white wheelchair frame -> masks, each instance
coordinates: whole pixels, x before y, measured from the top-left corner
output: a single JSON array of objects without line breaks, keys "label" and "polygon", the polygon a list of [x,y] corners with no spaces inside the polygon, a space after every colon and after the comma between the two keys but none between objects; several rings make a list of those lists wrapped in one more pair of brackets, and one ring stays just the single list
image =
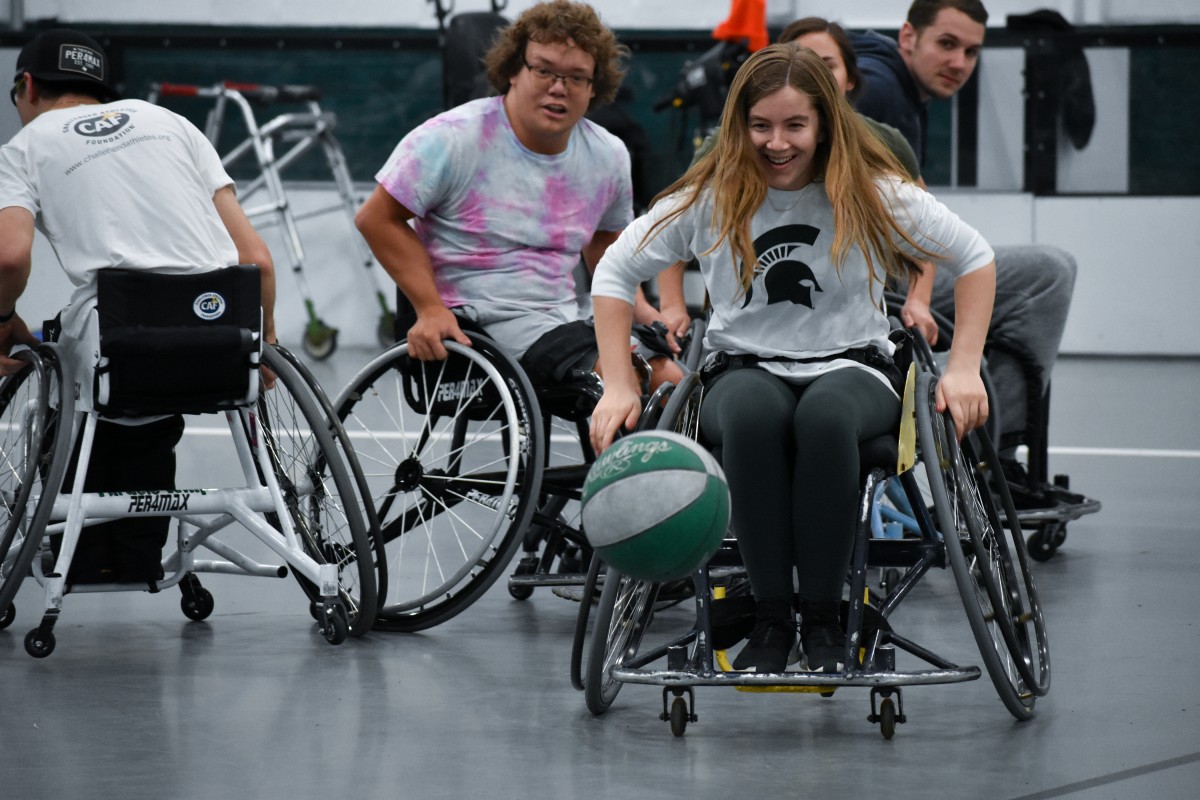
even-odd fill
[{"label": "white wheelchair frame", "polygon": [[[25,648],[33,657],[45,657],[55,649],[54,629],[66,594],[139,590],[154,592],[179,584],[184,614],[195,621],[206,618],[213,609],[213,598],[195,576],[202,572],[282,578],[293,569],[311,599],[310,608],[324,637],[334,645],[370,629],[375,616],[378,585],[371,533],[360,496],[361,474],[352,449],[318,385],[297,361],[278,346],[259,347],[260,362],[275,375],[275,387],[259,392],[259,356],[252,357],[249,394],[224,412],[241,470],[241,487],[87,493],[84,488],[97,423],[101,417],[93,391],[95,370],[102,357],[95,310],[91,312],[85,338],[68,346],[44,343],[28,356],[30,367],[49,383],[50,413],[71,424],[42,444],[29,435],[21,460],[36,459],[45,473],[20,510],[22,530],[7,539],[0,576],[0,629],[10,623],[15,613],[11,601],[23,576],[31,574],[43,591],[45,611],[40,624],[26,635]],[[163,559],[164,579],[135,584],[68,584],[67,579],[82,529],[89,524],[106,520],[154,516],[178,517],[177,548]],[[236,522],[283,561],[278,564],[264,564],[216,535]],[[73,485],[57,491],[76,440],[81,444]],[[271,419],[275,403],[293,402],[299,413],[284,419]],[[285,453],[279,443],[290,436],[305,440],[299,452]],[[62,535],[56,559],[51,550],[51,535]],[[26,420],[38,417],[28,409],[16,411]],[[198,558],[198,548],[206,548],[215,558]],[[5,452],[6,463],[17,459]]]}]

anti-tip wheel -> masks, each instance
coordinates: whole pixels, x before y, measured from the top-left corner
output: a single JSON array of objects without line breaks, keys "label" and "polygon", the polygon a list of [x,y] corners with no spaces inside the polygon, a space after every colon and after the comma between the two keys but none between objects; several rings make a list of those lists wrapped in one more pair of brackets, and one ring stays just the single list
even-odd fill
[{"label": "anti-tip wheel", "polygon": [[344,642],[349,632],[349,619],[344,605],[339,601],[323,607],[324,620],[321,628],[321,632],[328,643],[332,645],[338,645]]},{"label": "anti-tip wheel", "polygon": [[689,714],[686,701],[683,697],[676,697],[671,704],[670,713],[670,725],[673,736],[680,737],[684,736],[689,719]]},{"label": "anti-tip wheel", "polygon": [[1066,537],[1065,523],[1059,522],[1047,522],[1027,536],[1027,549],[1030,557],[1037,561],[1043,562],[1047,561],[1053,557]]},{"label": "anti-tip wheel", "polygon": [[509,584],[508,591],[512,598],[519,601],[523,601],[529,599],[533,593],[533,587],[526,585],[515,585]]},{"label": "anti-tip wheel", "polygon": [[216,606],[212,593],[202,587],[196,587],[192,592],[192,597],[184,596],[181,600],[181,609],[185,616],[194,621],[201,621],[210,616]]},{"label": "anti-tip wheel", "polygon": [[44,658],[48,656],[54,651],[56,644],[55,637],[51,630],[44,631],[36,628],[29,631],[25,637],[24,644],[27,653],[34,658]]},{"label": "anti-tip wheel", "polygon": [[879,720],[880,732],[885,740],[891,740],[895,734],[896,717],[895,706],[891,698],[884,698],[881,702],[878,716]]}]

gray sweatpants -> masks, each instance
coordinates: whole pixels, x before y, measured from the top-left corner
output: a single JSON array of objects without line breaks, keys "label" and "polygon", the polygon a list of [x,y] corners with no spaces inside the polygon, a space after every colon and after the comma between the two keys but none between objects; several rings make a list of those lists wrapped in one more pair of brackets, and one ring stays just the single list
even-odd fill
[{"label": "gray sweatpants", "polygon": [[[1071,302],[1077,269],[1075,258],[1063,249],[1047,245],[996,246],[996,297],[988,337],[988,369],[996,388],[1003,439],[1019,437],[1023,442],[1029,403],[1040,400],[1049,384],[1052,368],[1057,356]],[[936,274],[932,308],[954,321],[953,279],[944,269]],[[1031,389],[1026,375],[1037,376],[1039,383]]]}]

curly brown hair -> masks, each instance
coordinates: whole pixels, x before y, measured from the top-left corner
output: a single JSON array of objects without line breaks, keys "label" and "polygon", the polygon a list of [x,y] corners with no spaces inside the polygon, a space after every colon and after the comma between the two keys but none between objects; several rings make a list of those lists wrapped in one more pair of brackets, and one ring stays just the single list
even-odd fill
[{"label": "curly brown hair", "polygon": [[529,41],[549,44],[572,43],[593,57],[595,64],[593,79],[594,96],[590,102],[589,108],[608,103],[614,99],[624,74],[622,61],[629,56],[629,51],[603,23],[590,5],[569,0],[550,0],[531,7],[498,34],[498,38],[484,57],[489,83],[501,95],[508,91],[511,78],[523,68],[526,48]]}]

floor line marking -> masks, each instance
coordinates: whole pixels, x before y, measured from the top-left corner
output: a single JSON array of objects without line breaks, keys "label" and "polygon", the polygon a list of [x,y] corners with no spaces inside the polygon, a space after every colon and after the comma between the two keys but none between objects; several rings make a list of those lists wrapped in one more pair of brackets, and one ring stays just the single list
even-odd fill
[{"label": "floor line marking", "polygon": [[1151,448],[1123,448],[1077,447],[1053,446],[1048,448],[1049,453],[1059,455],[1082,455],[1108,457],[1136,457],[1159,458],[1200,458],[1200,450],[1157,449]]},{"label": "floor line marking", "polygon": [[1102,786],[1200,761],[1200,753],[1191,754],[1153,763],[1117,772],[1043,791],[1017,797],[1012,800],[1047,800]]},{"label": "floor line marking", "polygon": [[[1065,446],[1052,446],[1047,449],[1050,454],[1059,455],[1113,457],[1165,458],[1200,459],[1200,450],[1148,448],[1121,448]],[[410,434],[404,434],[394,431],[368,433],[361,431],[352,431],[347,434],[353,440],[362,440],[369,439],[392,440],[415,437]],[[185,435],[208,436],[228,435],[228,428],[221,428],[205,426],[196,426],[186,428]],[[573,441],[572,437],[564,435],[553,435],[553,440]]]}]

